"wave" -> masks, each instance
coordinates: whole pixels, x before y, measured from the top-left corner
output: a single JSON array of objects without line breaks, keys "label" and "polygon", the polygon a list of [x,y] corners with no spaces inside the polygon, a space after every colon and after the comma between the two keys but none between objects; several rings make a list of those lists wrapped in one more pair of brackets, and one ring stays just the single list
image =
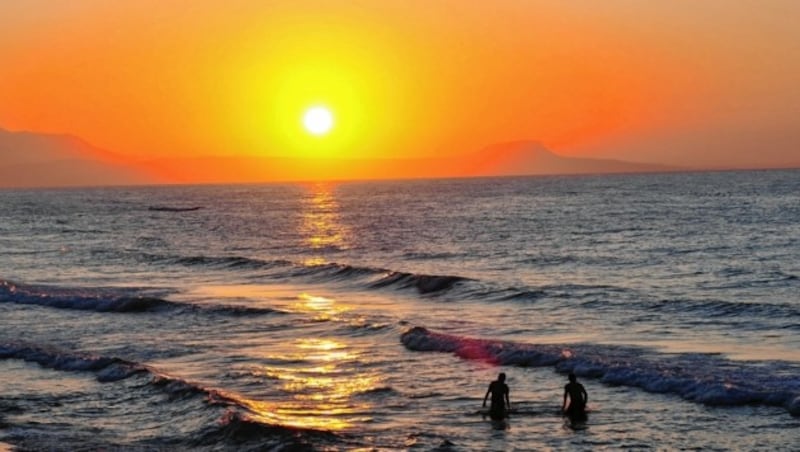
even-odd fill
[{"label": "wave", "polygon": [[715,406],[764,405],[782,407],[795,416],[800,416],[800,365],[778,361],[749,362],[728,360],[718,355],[700,354],[661,354],[644,348],[604,345],[578,344],[567,345],[549,344],[533,344],[474,338],[432,332],[423,327],[414,327],[402,334],[401,341],[407,349],[418,351],[431,351],[452,353],[462,358],[489,362],[494,364],[528,367],[554,366],[560,373],[572,372],[579,376],[598,379],[605,384],[637,387],[649,392],[673,394],[689,401]]},{"label": "wave", "polygon": [[781,318],[790,319],[800,317],[800,308],[786,304],[739,302],[732,302],[720,300],[669,299],[651,303],[641,304],[644,308],[658,312],[671,313],[697,313],[701,318],[712,317],[734,317],[738,316],[753,317],[764,317],[772,319]]},{"label": "wave", "polygon": [[266,308],[230,305],[201,305],[171,301],[156,297],[133,295],[129,289],[80,288],[69,288],[50,286],[40,286],[24,285],[0,279],[0,302],[41,306],[60,309],[65,309],[112,313],[130,313],[184,311],[199,312],[226,315],[262,315],[278,313],[283,311]]},{"label": "wave", "polygon": [[153,256],[158,260],[166,261],[169,263],[187,266],[199,266],[215,268],[248,269],[258,270],[261,269],[270,269],[278,267],[285,267],[293,265],[292,262],[284,260],[264,260],[238,256],[223,256],[219,257],[207,256],[166,257]]},{"label": "wave", "polygon": [[767,319],[772,326],[785,320],[790,328],[797,325],[796,319],[800,314],[800,307],[784,303],[745,302],[710,299],[677,298],[669,299],[642,299],[638,298],[633,300],[607,298],[592,298],[579,305],[585,308],[615,308],[629,311],[633,309],[654,313],[686,316],[691,320],[705,321],[709,318],[740,318],[749,323],[755,325],[757,319]]},{"label": "wave", "polygon": [[776,270],[763,272],[759,272],[751,269],[736,267],[728,267],[714,273],[715,279],[712,281],[707,281],[699,284],[699,288],[707,290],[736,289],[761,288],[768,287],[772,288],[789,287],[794,287],[800,285],[800,277],[794,274]]},{"label": "wave", "polygon": [[[555,284],[534,287],[503,287],[490,282],[457,275],[436,275],[397,271],[379,267],[361,266],[333,262],[322,264],[308,265],[280,259],[265,260],[236,256],[215,257],[199,256],[168,257],[150,255],[153,259],[181,265],[234,269],[264,269],[274,271],[268,276],[278,278],[305,278],[315,282],[338,282],[357,285],[361,289],[373,290],[380,289],[413,290],[421,295],[438,296],[449,294],[454,297],[491,301],[533,302],[543,299],[561,299],[590,300],[580,306],[590,309],[623,303],[625,308],[636,308],[649,311],[693,314],[715,317],[760,316],[770,318],[788,318],[800,315],[800,310],[790,305],[763,303],[746,303],[717,300],[644,300],[646,297],[627,288],[610,285]],[[796,284],[798,277],[790,273],[773,272],[762,276],[771,283]],[[623,301],[611,294],[626,295]]]},{"label": "wave", "polygon": [[113,358],[81,353],[69,353],[50,347],[46,347],[23,343],[5,343],[0,345],[0,359],[18,359],[36,363],[43,367],[57,370],[70,371],[90,371],[96,373],[98,381],[105,382],[118,381],[139,373],[147,373],[151,371],[144,365],[118,358]]},{"label": "wave", "polygon": [[150,377],[149,385],[162,391],[173,397],[179,397],[201,395],[207,398],[210,403],[215,404],[232,405],[239,404],[236,398],[221,391],[204,387],[179,378],[169,376],[147,365],[115,357],[107,357],[84,352],[67,351],[51,346],[46,346],[22,342],[0,343],[0,359],[18,359],[30,362],[34,362],[45,368],[63,371],[75,371],[94,372],[99,382],[112,382],[126,379],[137,374],[144,374]]},{"label": "wave", "polygon": [[561,298],[579,295],[614,292],[624,292],[628,289],[606,285],[591,285],[565,284],[526,288],[498,287],[488,282],[477,280],[466,276],[429,274],[400,271],[380,267],[362,266],[333,262],[318,264],[305,264],[282,259],[265,260],[240,256],[170,256],[140,253],[140,258],[148,262],[171,265],[196,266],[216,269],[245,270],[266,270],[271,272],[265,275],[276,279],[287,278],[305,278],[315,282],[338,282],[355,284],[364,289],[382,289],[413,290],[422,295],[439,296],[457,289],[457,295],[469,296],[490,301],[507,301],[511,300],[528,301],[548,297]]},{"label": "wave", "polygon": [[[268,260],[238,256],[215,256],[197,255],[193,256],[177,255],[170,255],[144,252],[140,250],[134,253],[134,257],[137,261],[161,265],[177,265],[189,267],[203,267],[215,269],[230,269],[237,270],[241,269],[260,270],[265,270],[283,267],[287,267],[296,266],[293,262],[281,259]],[[140,240],[150,241],[152,239],[142,237]],[[145,245],[146,248],[151,246]]]},{"label": "wave", "polygon": [[315,450],[315,446],[325,441],[334,441],[338,438],[334,433],[304,429],[294,427],[273,425],[260,422],[249,416],[233,410],[229,410],[221,418],[217,424],[207,429],[196,439],[191,442],[194,447],[224,443],[235,444],[240,450],[246,445],[252,445],[252,450],[299,451],[308,451]]},{"label": "wave", "polygon": [[[411,290],[425,296],[442,296],[449,293],[451,298],[467,298],[486,301],[533,302],[544,299],[589,300],[577,306],[587,309],[604,308],[610,306],[620,306],[658,312],[696,314],[706,317],[740,317],[791,318],[800,315],[800,310],[790,305],[763,303],[745,303],[711,299],[707,300],[678,299],[674,300],[651,300],[626,288],[610,285],[556,284],[533,287],[503,287],[489,282],[456,275],[432,275],[391,270],[379,267],[359,266],[334,262],[310,265],[281,259],[267,260],[236,256],[170,256],[140,253],[147,261],[171,265],[199,266],[208,268],[238,270],[270,270],[264,275],[270,278],[302,278],[316,282],[336,282],[353,285],[365,290],[380,290],[384,289]],[[42,296],[38,293],[25,297],[20,290],[13,296],[9,296],[6,282],[0,281],[0,301],[45,305],[58,308],[90,310],[101,312],[145,312],[184,309],[233,315],[258,315],[277,311],[261,308],[238,306],[201,306],[164,300],[159,298],[124,295],[80,295],[55,294]],[[797,278],[792,274],[776,272],[771,274],[777,280],[794,282]],[[610,294],[624,294],[626,297],[615,297]]]},{"label": "wave", "polygon": [[51,254],[58,254],[62,253],[62,249],[50,249],[46,250],[23,251],[9,250],[4,250],[3,253],[5,255],[30,256],[36,255]]},{"label": "wave", "polygon": [[499,287],[488,282],[463,276],[422,274],[398,271],[375,267],[361,267],[337,263],[327,263],[318,265],[302,266],[292,273],[292,276],[308,276],[327,281],[363,279],[367,289],[379,289],[388,288],[404,290],[413,289],[424,295],[440,295],[458,289],[457,294],[490,301],[531,301],[547,297],[560,298],[569,298],[577,296],[628,292],[625,288],[607,285],[592,285],[570,284],[547,285],[536,288]]},{"label": "wave", "polygon": [[[554,284],[535,287],[506,287],[463,276],[426,274],[398,271],[379,267],[359,266],[334,262],[310,265],[282,259],[267,260],[236,256],[167,256],[147,255],[149,259],[165,263],[223,269],[269,270],[268,277],[281,278],[304,278],[316,282],[337,282],[356,285],[359,289],[374,290],[379,289],[412,290],[422,295],[437,296],[448,294],[454,297],[491,301],[532,302],[544,299],[561,299],[590,300],[580,306],[587,309],[619,304],[621,299],[610,294],[625,294],[624,307],[642,309],[648,311],[699,314],[712,317],[763,316],[770,318],[797,316],[800,312],[792,306],[764,303],[745,303],[716,300],[644,300],[644,296],[632,293],[631,289],[610,285]],[[748,284],[759,284],[762,280],[772,284],[794,285],[799,279],[795,275],[778,271],[762,275],[762,279]]]},{"label": "wave", "polygon": [[278,272],[270,275],[277,278],[291,277],[296,278],[308,278],[314,281],[364,282],[366,288],[373,289],[391,288],[402,289],[414,289],[421,294],[432,294],[446,292],[462,282],[475,281],[470,278],[459,276],[419,274],[392,270],[376,267],[348,265],[334,262],[309,265],[281,259],[268,260],[237,256],[169,256],[140,253],[140,259],[155,263],[223,269],[269,270]]},{"label": "wave", "polygon": [[420,294],[431,294],[450,290],[458,284],[472,279],[458,276],[447,276],[418,274],[399,272],[388,272],[378,280],[371,283],[372,288],[394,287],[402,289],[415,288]]},{"label": "wave", "polygon": [[[338,282],[355,284],[364,289],[382,289],[413,290],[422,295],[436,296],[443,295],[457,289],[453,295],[488,301],[512,301],[529,302],[547,298],[556,299],[591,299],[591,303],[582,305],[586,308],[616,304],[616,300],[604,300],[611,294],[631,294],[631,289],[610,285],[554,284],[535,287],[505,287],[463,276],[426,274],[398,271],[379,267],[359,266],[334,262],[310,265],[280,259],[266,260],[237,256],[165,256],[147,255],[150,259],[173,264],[223,269],[241,269],[278,271],[269,275],[276,278],[306,278],[316,282]],[[712,316],[759,315],[798,315],[798,310],[790,306],[744,303],[711,300],[696,302],[690,300],[660,301],[641,301],[627,300],[626,306],[650,310],[670,312],[698,312]],[[798,277],[785,273],[773,273],[774,281],[795,282]]]},{"label": "wave", "polygon": [[[189,446],[219,446],[221,442],[231,443],[237,446],[249,445],[256,450],[312,450],[311,445],[320,440],[336,440],[337,436],[331,432],[266,423],[256,419],[257,413],[251,413],[248,401],[232,393],[204,386],[162,373],[151,366],[114,357],[100,356],[82,352],[60,350],[54,347],[25,343],[0,343],[0,359],[18,359],[36,363],[45,368],[61,371],[78,371],[94,373],[98,382],[109,383],[126,379],[138,375],[147,379],[145,385],[128,386],[128,390],[139,388],[148,388],[168,396],[167,404],[199,398],[207,408],[222,407],[224,414],[215,422],[201,426],[202,430],[196,434],[187,435]],[[197,417],[197,408],[187,411]]]},{"label": "wave", "polygon": [[364,267],[332,262],[323,264],[311,265],[299,265],[295,264],[295,268],[291,271],[290,276],[295,277],[307,277],[313,280],[331,282],[331,281],[362,282],[365,288],[374,289],[392,288],[397,289],[414,289],[421,294],[436,294],[445,292],[453,288],[460,283],[473,280],[467,277],[444,275],[431,275],[397,271],[376,267]]},{"label": "wave", "polygon": [[414,252],[406,252],[402,257],[406,259],[413,260],[450,260],[454,259],[463,258],[467,256],[467,255],[463,253],[441,252],[428,252],[416,251]]},{"label": "wave", "polygon": [[380,268],[366,267],[362,267],[331,262],[331,263],[318,264],[310,265],[294,264],[292,269],[290,275],[295,277],[304,276],[316,277],[317,279],[334,280],[340,280],[355,279],[365,277],[371,277],[389,271]]}]

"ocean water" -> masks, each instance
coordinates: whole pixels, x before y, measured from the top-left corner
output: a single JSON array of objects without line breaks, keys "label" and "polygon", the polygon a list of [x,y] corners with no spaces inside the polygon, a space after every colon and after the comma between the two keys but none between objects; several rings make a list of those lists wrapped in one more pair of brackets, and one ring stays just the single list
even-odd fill
[{"label": "ocean water", "polygon": [[[0,442],[20,450],[613,450],[625,449],[797,450],[800,438],[800,171],[739,172],[478,179],[279,185],[197,186],[0,191]],[[507,373],[513,413],[503,426],[485,420],[480,407],[486,389],[499,372]],[[572,425],[559,414],[568,372],[575,372],[589,393],[589,419],[584,425]]]}]

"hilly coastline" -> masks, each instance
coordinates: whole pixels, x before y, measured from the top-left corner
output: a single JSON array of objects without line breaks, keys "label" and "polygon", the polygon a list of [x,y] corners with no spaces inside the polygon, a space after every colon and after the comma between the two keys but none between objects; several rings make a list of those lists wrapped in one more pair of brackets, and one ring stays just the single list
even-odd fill
[{"label": "hilly coastline", "polygon": [[75,136],[62,134],[44,134],[28,132],[12,132],[0,128],[0,187],[17,187],[21,188],[40,187],[100,186],[111,185],[135,185],[156,183],[161,180],[127,159],[113,153],[96,147]]},{"label": "hilly coastline", "polygon": [[109,151],[98,148],[75,136],[26,132],[12,132],[0,129],[0,187],[55,187],[78,186],[131,185],[166,183],[221,183],[320,180],[352,180],[535,175],[621,173],[673,171],[681,168],[615,160],[566,157],[554,153],[537,141],[518,141],[491,145],[465,157],[444,156],[431,158],[351,159],[318,158],[310,159],[271,157],[239,157],[217,156],[155,159],[144,161],[134,161]]}]

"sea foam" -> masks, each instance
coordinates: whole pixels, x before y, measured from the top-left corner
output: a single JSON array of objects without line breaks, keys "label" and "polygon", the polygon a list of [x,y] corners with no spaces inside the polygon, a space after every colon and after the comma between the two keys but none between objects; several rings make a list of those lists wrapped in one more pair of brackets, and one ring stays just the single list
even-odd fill
[{"label": "sea foam", "polygon": [[581,377],[597,379],[604,384],[637,387],[649,392],[673,394],[690,401],[715,406],[765,405],[782,407],[795,416],[800,415],[800,366],[780,361],[749,362],[729,360],[717,355],[695,353],[667,354],[641,347],[583,344],[534,344],[475,338],[433,332],[423,327],[414,327],[402,334],[401,341],[409,350],[448,352],[466,359],[480,360],[495,364],[527,367],[553,366],[561,373],[572,372]]}]

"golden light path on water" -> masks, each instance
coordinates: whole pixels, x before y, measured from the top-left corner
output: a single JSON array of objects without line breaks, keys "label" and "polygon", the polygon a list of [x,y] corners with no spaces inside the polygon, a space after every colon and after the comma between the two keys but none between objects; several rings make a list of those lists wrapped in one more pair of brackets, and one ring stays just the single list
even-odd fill
[{"label": "golden light path on water", "polygon": [[[280,402],[252,402],[249,406],[256,414],[256,420],[298,427],[336,431],[348,428],[355,422],[359,423],[370,420],[357,414],[369,411],[370,405],[366,402],[356,402],[353,396],[374,389],[379,385],[380,379],[377,374],[364,372],[358,369],[359,363],[366,360],[363,352],[338,339],[302,337],[294,340],[291,350],[277,357],[284,361],[308,363],[301,366],[265,366],[261,369],[266,377],[279,381],[284,392],[291,395],[291,399]],[[321,253],[305,260],[304,265],[321,265],[327,263],[322,254],[329,249],[347,249],[349,231],[341,223],[338,205],[331,184],[319,183],[309,187],[310,195],[303,200],[301,221],[299,231],[307,247]],[[301,293],[293,304],[288,307],[290,311],[309,315],[316,321],[338,320],[349,308],[332,298]]]},{"label": "golden light path on water", "polygon": [[[380,387],[383,379],[377,372],[362,369],[362,365],[369,362],[368,350],[355,343],[349,344],[337,338],[299,336],[285,343],[273,338],[249,343],[247,354],[263,362],[250,369],[250,375],[264,381],[271,396],[250,394],[248,390],[219,390],[220,394],[235,401],[248,409],[247,418],[260,423],[326,431],[341,431],[371,420],[367,413],[372,411],[372,404],[364,400],[359,400],[358,395]],[[307,314],[316,322],[337,321],[339,315],[352,309],[331,298],[300,293],[294,301],[282,307],[285,312],[297,314]],[[261,287],[261,290],[240,286],[210,286],[204,288],[203,293],[232,298],[262,296],[270,292]]]},{"label": "golden light path on water", "polygon": [[[341,431],[370,421],[369,413],[373,411],[371,403],[357,396],[380,387],[384,379],[377,371],[364,369],[370,361],[369,345],[344,337],[324,337],[313,325],[331,321],[347,323],[361,328],[367,320],[360,314],[366,306],[349,306],[332,296],[316,295],[301,287],[251,284],[205,285],[186,293],[190,298],[212,300],[217,303],[222,299],[234,303],[257,303],[293,315],[299,315],[313,323],[294,329],[290,337],[265,334],[256,340],[248,339],[240,351],[253,358],[257,364],[249,368],[248,373],[266,384],[253,392],[246,388],[222,393],[247,408],[250,420],[267,424],[330,431]],[[330,184],[309,185],[309,193],[303,201],[297,227],[306,247],[314,253],[300,264],[307,266],[328,264],[324,256],[330,249],[347,249],[349,230],[340,222],[339,207]]]},{"label": "golden light path on water", "polygon": [[[256,414],[255,420],[291,426],[335,431],[348,428],[355,422],[362,422],[369,419],[356,415],[369,410],[370,406],[367,402],[355,402],[353,396],[376,388],[381,380],[377,375],[353,371],[353,366],[363,360],[362,352],[354,349],[343,341],[330,338],[314,338],[302,337],[294,340],[290,349],[278,356],[269,356],[287,362],[305,363],[299,366],[264,366],[261,370],[266,378],[280,382],[281,389],[292,398],[279,403],[251,401],[248,405]],[[296,312],[308,313],[317,320],[328,320],[350,309],[331,298],[302,293],[291,307]]]},{"label": "golden light path on water", "polygon": [[[331,185],[326,183],[320,183],[309,186],[310,196],[303,200],[303,213],[299,231],[301,236],[305,237],[305,244],[313,250],[323,251],[329,247],[341,250],[349,248],[349,230],[341,223],[339,211],[340,207],[336,199]],[[306,261],[305,264],[319,264],[325,262],[320,256]]]}]

